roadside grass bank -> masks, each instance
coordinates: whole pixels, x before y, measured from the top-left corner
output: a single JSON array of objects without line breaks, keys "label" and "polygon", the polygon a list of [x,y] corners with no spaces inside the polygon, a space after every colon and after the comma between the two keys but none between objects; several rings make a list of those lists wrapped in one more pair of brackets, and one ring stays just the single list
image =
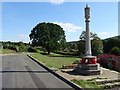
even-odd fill
[{"label": "roadside grass bank", "polygon": [[13,50],[5,49],[0,49],[0,54],[6,54],[17,53]]},{"label": "roadside grass bank", "polygon": [[86,89],[91,90],[103,90],[103,88],[99,87],[95,81],[90,81],[84,80],[80,80],[72,79],[74,80],[70,80],[80,86],[86,90]]},{"label": "roadside grass bank", "polygon": [[48,55],[45,53],[40,53],[42,54],[38,53],[32,53],[34,54],[30,54],[30,55],[38,60],[39,60],[39,62],[43,63],[50,68],[55,68],[60,69],[62,65],[71,65],[74,61],[79,60],[80,60],[80,58],[75,56],[63,55],[52,53],[49,55]]},{"label": "roadside grass bank", "polygon": [[85,90],[87,89],[94,90],[120,90],[120,79],[116,78],[117,79],[112,79],[102,78],[96,77],[98,78],[94,78],[85,80],[78,80],[76,79],[70,80],[83,88],[85,88]]}]

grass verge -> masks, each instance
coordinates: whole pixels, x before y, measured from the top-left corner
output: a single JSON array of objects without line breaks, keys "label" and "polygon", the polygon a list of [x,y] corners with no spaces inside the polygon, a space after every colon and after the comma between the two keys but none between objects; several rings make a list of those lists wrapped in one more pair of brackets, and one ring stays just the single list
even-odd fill
[{"label": "grass verge", "polygon": [[6,54],[17,53],[15,51],[7,49],[0,49],[0,54]]},{"label": "grass verge", "polygon": [[62,65],[69,65],[73,63],[75,61],[80,59],[80,58],[73,56],[63,55],[52,53],[50,55],[35,53],[31,54],[30,55],[37,59],[41,62],[45,64],[47,66],[51,68],[52,67],[59,69],[60,69]]},{"label": "grass verge", "polygon": [[72,79],[74,80],[70,80],[83,88],[87,89],[90,90],[88,89],[93,90],[102,90],[102,88],[98,86],[97,86],[96,82],[92,82],[84,80],[80,80]]}]

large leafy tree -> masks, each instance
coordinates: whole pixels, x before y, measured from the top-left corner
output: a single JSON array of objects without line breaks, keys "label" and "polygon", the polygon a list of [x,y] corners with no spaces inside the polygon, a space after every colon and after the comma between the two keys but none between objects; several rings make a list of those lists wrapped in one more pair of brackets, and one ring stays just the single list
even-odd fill
[{"label": "large leafy tree", "polygon": [[62,29],[59,25],[51,23],[47,23],[43,22],[44,23],[40,23],[35,26],[31,31],[30,35],[29,35],[31,42],[32,40],[32,45],[35,46],[41,46],[47,50],[48,54],[50,54],[50,52],[58,49],[64,47],[64,46],[66,42],[65,35],[65,31],[64,33],[63,27]]},{"label": "large leafy tree", "polygon": [[[95,34],[91,32],[90,31],[91,45],[92,53],[93,55],[97,55],[103,52],[103,43],[101,39],[96,35],[98,34]],[[80,54],[84,54],[85,52],[85,38],[86,40],[85,35],[85,31],[83,31],[80,36],[80,39],[78,47],[79,49]]]},{"label": "large leafy tree", "polygon": [[92,46],[91,44],[92,50],[92,54],[94,55],[98,55],[102,53],[103,53],[103,44],[102,40],[98,37],[96,35],[96,38],[95,36],[91,42]]},{"label": "large leafy tree", "polygon": [[78,44],[78,48],[79,52],[80,55],[85,54],[85,41],[84,40],[80,40]]}]

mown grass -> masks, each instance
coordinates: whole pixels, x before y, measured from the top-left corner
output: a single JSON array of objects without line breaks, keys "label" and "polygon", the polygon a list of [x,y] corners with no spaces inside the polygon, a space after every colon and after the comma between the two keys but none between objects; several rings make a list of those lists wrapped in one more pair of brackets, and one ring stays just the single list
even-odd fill
[{"label": "mown grass", "polygon": [[0,47],[0,54],[2,54],[2,49]]},{"label": "mown grass", "polygon": [[0,49],[0,54],[8,54],[15,53],[15,51],[7,49]]},{"label": "mown grass", "polygon": [[45,64],[47,66],[51,68],[52,67],[59,69],[60,69],[62,65],[69,65],[73,63],[74,61],[79,60],[80,60],[80,58],[75,56],[62,55],[58,54],[52,53],[49,55],[48,55],[44,53],[42,54],[38,53],[34,53],[30,55],[37,59],[41,62]]},{"label": "mown grass", "polygon": [[97,86],[96,82],[92,82],[84,80],[78,80],[75,79],[71,80],[71,81],[77,84],[83,88],[90,90],[102,90],[102,88],[98,86]]}]

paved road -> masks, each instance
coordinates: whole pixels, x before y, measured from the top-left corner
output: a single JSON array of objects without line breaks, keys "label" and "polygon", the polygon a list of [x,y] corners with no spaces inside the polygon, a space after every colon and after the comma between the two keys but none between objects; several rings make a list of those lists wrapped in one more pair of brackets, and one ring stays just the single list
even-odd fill
[{"label": "paved road", "polygon": [[67,84],[59,79],[49,72],[42,67],[40,66],[29,58],[26,54],[19,54],[17,55],[8,55],[2,56],[2,71],[0,73],[2,73],[2,88],[59,88],[61,89],[66,88],[71,89],[72,87]]}]

